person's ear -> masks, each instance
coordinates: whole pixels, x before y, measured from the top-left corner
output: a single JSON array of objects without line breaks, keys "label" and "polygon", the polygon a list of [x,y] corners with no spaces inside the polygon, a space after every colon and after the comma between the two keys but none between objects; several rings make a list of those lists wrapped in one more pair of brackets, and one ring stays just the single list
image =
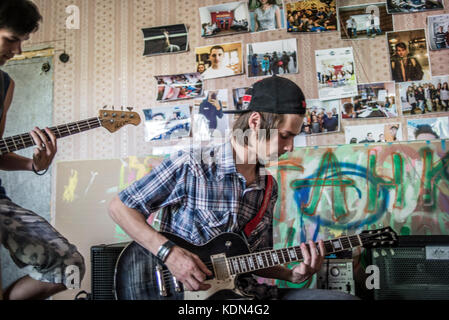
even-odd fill
[{"label": "person's ear", "polygon": [[261,124],[261,116],[259,112],[253,112],[250,116],[248,122],[250,129],[255,130],[259,129]]}]

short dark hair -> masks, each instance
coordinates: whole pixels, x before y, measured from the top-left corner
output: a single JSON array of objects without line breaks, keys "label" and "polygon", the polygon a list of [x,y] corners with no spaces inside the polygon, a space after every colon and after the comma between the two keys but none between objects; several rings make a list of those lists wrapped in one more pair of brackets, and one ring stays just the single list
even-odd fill
[{"label": "short dark hair", "polygon": [[223,47],[218,45],[214,45],[216,46],[211,47],[210,52],[211,54],[212,50],[222,50],[223,52],[225,51]]},{"label": "short dark hair", "polygon": [[28,0],[2,0],[0,4],[0,29],[9,29],[15,33],[19,35],[23,35],[31,33],[37,31],[39,26],[39,22],[42,21],[42,16],[41,16],[37,7],[34,3]]},{"label": "short dark hair", "polygon": [[401,42],[400,41],[397,45],[396,43],[395,49],[399,48],[397,47],[404,49],[402,50],[407,50],[407,47],[405,43]]},{"label": "short dark hair", "polygon": [[415,138],[419,137],[417,136],[423,133],[426,133],[434,135],[436,139],[440,139],[439,138],[438,134],[434,131],[430,125],[426,124],[422,125],[418,125],[414,132]]}]

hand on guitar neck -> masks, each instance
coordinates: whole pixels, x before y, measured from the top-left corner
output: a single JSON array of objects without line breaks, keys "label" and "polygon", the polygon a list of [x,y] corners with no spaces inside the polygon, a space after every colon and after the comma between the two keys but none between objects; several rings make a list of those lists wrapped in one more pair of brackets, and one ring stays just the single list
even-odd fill
[{"label": "hand on guitar neck", "polygon": [[37,126],[29,133],[32,137],[37,148],[34,149],[33,157],[31,166],[31,170],[40,171],[45,170],[49,167],[52,162],[57,151],[57,140],[54,134],[50,129],[46,128],[44,129],[46,134],[44,134]]}]

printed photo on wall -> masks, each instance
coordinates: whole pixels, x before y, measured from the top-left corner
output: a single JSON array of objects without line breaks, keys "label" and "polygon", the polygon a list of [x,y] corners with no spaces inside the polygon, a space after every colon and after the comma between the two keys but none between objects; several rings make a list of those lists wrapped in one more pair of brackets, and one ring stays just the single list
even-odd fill
[{"label": "printed photo on wall", "polygon": [[247,61],[248,77],[253,77],[294,73],[298,73],[297,62],[297,39],[287,39],[285,40],[278,40],[274,41],[253,43],[247,44]]},{"label": "printed photo on wall", "polygon": [[366,39],[384,35],[388,32],[394,30],[393,25],[393,18],[391,14],[388,14],[385,3],[371,3],[362,5],[341,7],[338,8],[339,28],[341,39]]},{"label": "printed photo on wall", "polygon": [[248,4],[250,19],[250,28],[251,32],[270,31],[268,30],[285,29],[285,17],[283,1],[281,0],[249,0]]},{"label": "printed photo on wall", "polygon": [[369,118],[382,118],[397,117],[398,115],[395,100],[395,82],[383,82],[381,83],[359,84],[358,87],[358,95],[354,97],[342,99],[342,119]]},{"label": "printed photo on wall", "polygon": [[388,13],[394,14],[403,13],[413,13],[426,11],[433,10],[439,10],[444,9],[443,0],[387,0]]},{"label": "printed photo on wall", "polygon": [[184,52],[188,50],[188,33],[187,28],[185,24],[178,24],[176,25],[161,26],[159,27],[144,28],[142,29],[144,40],[144,51],[143,55],[148,56],[162,54],[166,54],[178,52]]},{"label": "printed photo on wall", "polygon": [[449,138],[449,117],[436,117],[434,118],[427,118],[411,119],[407,121],[407,127],[408,139],[409,141],[416,140],[424,140],[445,139]]},{"label": "printed photo on wall", "polygon": [[403,140],[402,135],[402,129],[400,123],[394,123],[386,124],[381,124],[366,125],[354,126],[345,126],[345,140],[346,144],[367,143],[395,142]]},{"label": "printed photo on wall", "polygon": [[423,114],[431,112],[445,112],[449,111],[449,92],[448,90],[449,76],[441,76],[437,77],[432,77],[432,79],[428,81],[421,81],[402,83],[397,86],[399,96],[403,115]]},{"label": "printed photo on wall", "polygon": [[430,16],[427,17],[428,32],[429,38],[429,46],[431,50],[438,50],[445,49],[449,48],[449,14],[444,14],[446,15]]},{"label": "printed photo on wall", "polygon": [[357,86],[355,66],[352,47],[347,47],[345,48],[340,48],[321,50],[315,50],[315,56],[318,85],[319,98],[322,100],[338,99],[357,95]]},{"label": "printed photo on wall", "polygon": [[422,80],[429,80],[431,76],[425,31],[424,29],[419,29],[415,30],[411,30],[395,32],[387,32],[387,36],[390,55],[390,63],[392,78],[393,81],[398,82],[402,82]]},{"label": "printed photo on wall", "polygon": [[221,44],[199,47],[195,49],[196,54],[197,72],[200,72],[204,80],[209,79],[238,75],[243,73],[243,57],[242,42],[236,42],[232,43]]},{"label": "printed photo on wall", "polygon": [[211,137],[218,138],[224,138],[227,130],[229,129],[229,122],[230,116],[222,112],[228,108],[228,89],[215,90],[205,91],[205,96],[203,100],[194,100],[193,129],[192,135],[195,140],[208,141]]},{"label": "printed photo on wall", "polygon": [[144,109],[143,112],[145,116],[145,141],[153,141],[167,139],[175,139],[189,136],[191,127],[190,106],[188,105],[178,105],[180,106],[160,107],[156,107],[149,109]]},{"label": "printed photo on wall", "polygon": [[246,109],[250,101],[250,97],[247,98],[249,99],[245,99],[245,95],[247,94],[249,87],[244,87],[242,88],[234,88],[232,91],[234,106],[235,109],[238,110]]},{"label": "printed photo on wall", "polygon": [[340,131],[340,100],[331,100],[323,101],[316,99],[307,99],[306,102],[307,106],[303,124],[301,134],[310,135],[326,133],[334,133]]},{"label": "printed photo on wall", "polygon": [[247,3],[242,1],[243,2],[234,2],[204,7],[200,7],[199,9],[201,25],[201,36],[205,37],[222,36],[240,33],[249,32],[249,13]]},{"label": "printed photo on wall", "polygon": [[187,73],[189,74],[184,74],[161,76],[155,76],[157,83],[157,101],[163,101],[161,102],[179,100],[193,98],[203,95],[203,83],[202,78],[200,73]]},{"label": "printed photo on wall", "polygon": [[336,0],[323,1],[319,0],[305,0],[303,1],[298,1],[290,3],[286,3],[287,17],[287,32],[303,32],[310,33],[332,31],[337,31]]}]

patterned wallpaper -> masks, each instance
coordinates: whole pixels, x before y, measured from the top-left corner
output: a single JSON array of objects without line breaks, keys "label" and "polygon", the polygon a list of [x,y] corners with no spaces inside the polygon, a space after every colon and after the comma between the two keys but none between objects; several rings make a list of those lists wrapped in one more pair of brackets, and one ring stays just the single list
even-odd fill
[{"label": "patterned wallpaper", "polygon": [[[35,0],[45,18],[40,30],[25,44],[25,48],[43,43],[56,47],[54,78],[54,125],[87,118],[96,115],[103,105],[134,106],[136,111],[155,106],[173,105],[178,103],[156,103],[156,83],[153,75],[173,74],[196,71],[194,47],[237,41],[245,43],[266,41],[296,37],[298,41],[299,74],[285,75],[299,84],[307,98],[318,98],[314,54],[314,50],[353,46],[359,83],[390,80],[390,73],[386,37],[357,41],[341,40],[338,32],[322,34],[288,34],[285,29],[281,30],[204,39],[200,35],[199,7],[234,1],[227,0]],[[105,159],[149,154],[153,145],[144,141],[144,129],[142,125],[138,127],[128,126],[111,135],[103,128],[60,140],[56,160]],[[143,57],[143,39],[141,28],[180,23],[185,23],[189,30],[189,52],[148,57]],[[426,27],[426,16],[449,13],[449,0],[445,0],[445,10],[433,11],[422,13],[394,15],[394,30],[408,30]],[[205,81],[205,90],[229,88],[229,100],[232,105],[231,88],[250,86],[255,80],[244,75]],[[434,76],[449,74],[449,50],[443,50],[436,52],[430,51],[431,69]],[[344,132],[335,134],[307,137],[309,145],[344,144]],[[73,4],[80,7],[80,30],[66,29],[65,22],[69,14],[65,12],[66,7]],[[70,61],[64,65],[57,58],[64,48],[70,56]],[[376,1],[346,1],[338,1],[338,7],[360,3],[371,3]],[[358,120],[354,124],[376,123],[384,120]]]}]

